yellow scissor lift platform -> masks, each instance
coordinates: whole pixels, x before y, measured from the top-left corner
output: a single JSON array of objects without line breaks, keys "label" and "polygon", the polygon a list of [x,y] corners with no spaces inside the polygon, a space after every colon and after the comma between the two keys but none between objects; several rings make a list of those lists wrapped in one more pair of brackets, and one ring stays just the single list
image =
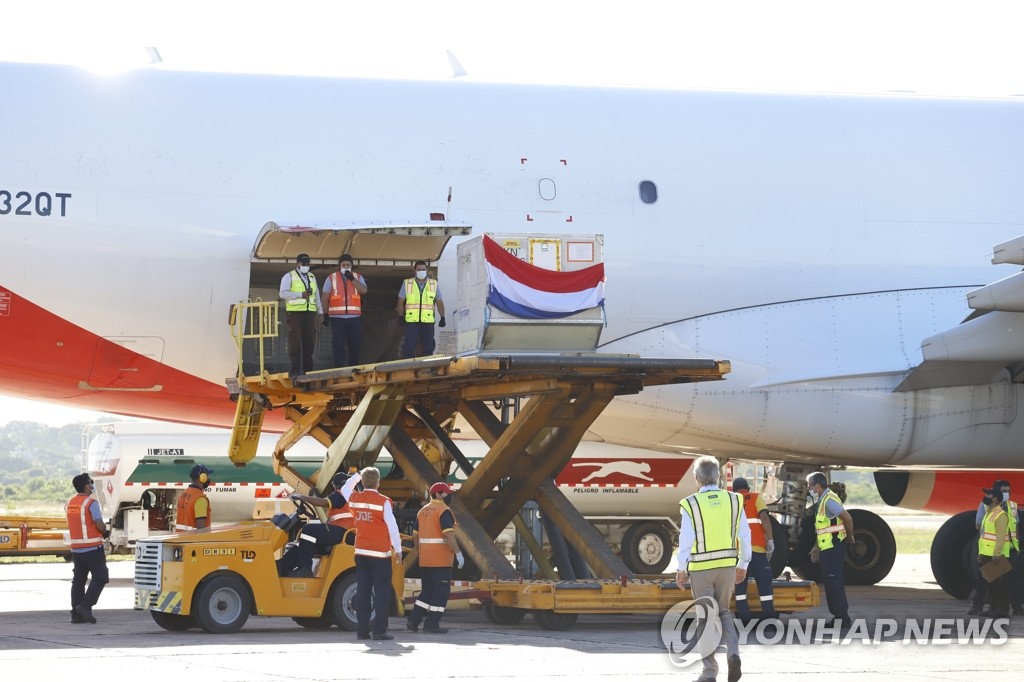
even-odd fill
[{"label": "yellow scissor lift platform", "polygon": [[[458,521],[457,534],[460,545],[486,578],[478,587],[491,593],[489,615],[496,623],[516,618],[507,609],[536,609],[541,626],[565,625],[559,614],[663,611],[688,595],[657,582],[638,581],[590,523],[572,505],[553,482],[593,422],[615,396],[639,393],[644,387],[722,379],[731,368],[726,360],[669,359],[595,353],[554,355],[504,353],[483,355],[434,356],[312,372],[304,375],[270,374],[261,365],[259,376],[239,376],[227,382],[238,403],[229,457],[239,466],[253,458],[266,409],[283,409],[292,427],[281,436],[274,450],[274,471],[300,492],[323,491],[335,473],[373,465],[384,445],[405,478],[386,477],[380,488],[400,506],[442,480],[452,459],[468,474],[451,505]],[[521,507],[531,499],[585,561],[602,586],[599,592],[570,587],[568,582],[521,581],[518,572],[493,541],[511,523],[522,529]],[[241,366],[243,341],[254,338],[258,343],[277,334],[277,304],[273,301],[244,303],[233,308],[231,320]],[[329,449],[320,470],[307,478],[290,466],[286,450],[309,434]],[[473,467],[447,434],[456,414],[461,415],[490,448],[480,465]],[[525,399],[525,404],[506,425],[495,415],[489,404],[513,398]],[[438,441],[445,452],[440,460],[428,458],[417,442]],[[530,547],[547,578],[558,577],[537,546]],[[808,607],[817,604],[817,589],[804,589]],[[404,559],[408,570],[416,556],[409,552]],[[584,602],[568,598],[569,593],[584,596]]]}]

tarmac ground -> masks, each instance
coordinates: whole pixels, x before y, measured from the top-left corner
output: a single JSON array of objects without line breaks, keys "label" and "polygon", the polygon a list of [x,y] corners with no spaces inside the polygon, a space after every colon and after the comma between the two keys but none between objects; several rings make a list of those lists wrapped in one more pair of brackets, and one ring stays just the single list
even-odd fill
[{"label": "tarmac ground", "polygon": [[[677,680],[696,679],[701,664],[682,669],[672,663],[661,635],[659,615],[582,616],[569,631],[544,631],[528,617],[519,626],[493,626],[479,610],[450,610],[442,623],[452,630],[445,636],[407,633],[403,619],[392,618],[393,641],[359,641],[351,631],[303,629],[288,619],[251,617],[241,633],[214,636],[198,629],[170,633],[158,627],[147,612],[132,610],[134,561],[110,562],[111,580],[94,611],[98,624],[71,624],[69,617],[70,564],[0,564],[0,665],[6,679],[49,679],[81,673],[105,681],[151,679],[195,679],[215,681],[435,679],[496,680],[508,679],[634,681],[639,676]],[[976,620],[965,619],[967,603],[949,598],[933,582],[927,554],[899,556],[892,572],[879,586],[847,588],[853,617],[865,619],[861,629],[837,637],[814,629],[811,641],[797,637],[790,643],[756,643],[753,630],[748,643],[741,647],[744,680],[819,679],[826,670],[830,681],[963,680],[983,671],[1011,671],[1024,654],[1024,616],[1001,622],[981,621],[989,628],[982,642],[960,641],[956,630]],[[792,626],[830,617],[824,604],[811,611],[789,617]],[[721,681],[726,678],[724,656],[719,654]],[[926,625],[933,637],[913,635]],[[944,626],[935,619],[951,619]]]}]

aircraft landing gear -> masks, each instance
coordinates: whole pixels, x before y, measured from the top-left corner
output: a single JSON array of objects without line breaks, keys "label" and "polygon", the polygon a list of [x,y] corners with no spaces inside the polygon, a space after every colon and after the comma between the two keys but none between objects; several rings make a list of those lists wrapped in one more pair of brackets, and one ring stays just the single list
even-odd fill
[{"label": "aircraft landing gear", "polygon": [[940,587],[951,596],[958,599],[966,599],[975,585],[974,568],[976,562],[978,533],[975,527],[975,511],[965,511],[951,517],[940,527],[933,540],[930,551],[930,558],[933,574]]}]

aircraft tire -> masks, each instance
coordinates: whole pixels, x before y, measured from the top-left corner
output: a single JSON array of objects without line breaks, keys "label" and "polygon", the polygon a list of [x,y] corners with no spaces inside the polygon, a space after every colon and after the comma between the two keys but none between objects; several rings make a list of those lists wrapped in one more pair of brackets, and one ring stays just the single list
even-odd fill
[{"label": "aircraft tire", "polygon": [[885,521],[878,515],[862,509],[850,509],[850,513],[853,521],[854,531],[852,540],[847,538],[848,547],[844,574],[846,585],[873,585],[884,579],[889,573],[894,565],[896,554],[896,541],[891,529]]},{"label": "aircraft tire", "polygon": [[669,564],[672,558],[673,540],[669,532],[660,523],[650,522],[639,522],[631,525],[625,532],[622,540],[620,553],[624,563],[630,570],[637,574],[661,574]]},{"label": "aircraft tire", "polygon": [[773,578],[776,578],[780,576],[788,563],[789,557],[789,548],[787,531],[775,517],[769,515],[775,547],[774,551],[770,560],[770,565]]},{"label": "aircraft tire", "polygon": [[938,530],[931,544],[930,559],[933,574],[940,587],[949,595],[958,599],[966,599],[974,586],[974,564],[977,554],[977,531],[975,527],[975,511],[964,511],[949,518]]}]

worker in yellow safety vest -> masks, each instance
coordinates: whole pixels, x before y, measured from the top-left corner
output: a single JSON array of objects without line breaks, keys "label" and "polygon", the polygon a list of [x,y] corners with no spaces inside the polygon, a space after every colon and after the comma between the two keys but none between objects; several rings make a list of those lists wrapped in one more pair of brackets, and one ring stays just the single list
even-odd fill
[{"label": "worker in yellow safety vest", "polygon": [[405,332],[402,347],[402,358],[417,357],[416,348],[420,346],[420,355],[425,356],[433,354],[435,347],[434,329],[435,307],[439,316],[438,327],[446,327],[444,302],[436,279],[428,277],[426,262],[421,260],[414,264],[415,276],[405,280],[398,294],[398,312],[400,324],[405,325]]},{"label": "worker in yellow safety vest", "polygon": [[[727,656],[729,682],[735,682],[741,677],[741,663],[738,648],[738,633],[729,607],[733,597],[736,584],[746,579],[747,567],[751,559],[751,543],[750,530],[743,509],[743,500],[740,495],[720,489],[718,485],[720,470],[718,461],[714,457],[703,456],[694,461],[693,471],[699,490],[680,502],[681,514],[677,578],[677,585],[683,590],[688,581],[693,599],[712,598],[717,604]],[[704,668],[697,682],[717,679],[718,665],[713,652],[702,659]]]},{"label": "worker in yellow safety vest", "polygon": [[[987,509],[981,525],[978,543],[978,559],[979,569],[998,557],[1004,557],[1009,561],[1012,544],[1009,534],[1009,522],[1007,513],[1002,505],[1003,499],[1001,491],[996,489],[983,489],[983,503]],[[992,595],[990,609],[984,615],[997,618],[1009,618],[1009,574],[1004,574],[987,584],[987,590],[980,586],[987,582],[982,576],[979,582],[979,589],[975,593],[975,600],[968,615],[976,615],[981,611],[986,591]]]},{"label": "worker in yellow safety vest", "polygon": [[[1017,503],[1010,499],[1010,482],[1004,479],[996,479],[991,490],[1000,491],[1002,498],[1001,508],[1007,513],[1007,529],[1010,546],[1009,559],[1012,569],[1008,577],[1008,594],[1011,610],[1016,615],[1024,614],[1024,578],[1022,574],[1019,531],[1019,509]],[[988,583],[982,579],[980,572],[975,570],[975,589],[973,595],[973,604],[967,615],[978,615],[982,610],[988,593]],[[980,534],[988,508],[983,500],[979,505],[976,515],[975,525]]]},{"label": "worker in yellow safety vest", "polygon": [[315,276],[310,272],[311,260],[308,254],[302,253],[297,256],[295,268],[282,277],[279,288],[279,296],[285,303],[288,331],[288,352],[291,365],[290,374],[294,376],[307,373],[313,370],[313,358],[316,336],[316,326],[322,312],[320,299]]},{"label": "worker in yellow safety vest", "polygon": [[829,625],[839,622],[843,628],[852,626],[845,588],[844,569],[847,552],[847,540],[852,539],[854,531],[852,517],[844,508],[840,497],[828,487],[828,480],[824,473],[816,472],[807,476],[808,491],[815,496],[815,529],[816,543],[810,552],[811,561],[821,565],[828,607],[833,618]]}]

